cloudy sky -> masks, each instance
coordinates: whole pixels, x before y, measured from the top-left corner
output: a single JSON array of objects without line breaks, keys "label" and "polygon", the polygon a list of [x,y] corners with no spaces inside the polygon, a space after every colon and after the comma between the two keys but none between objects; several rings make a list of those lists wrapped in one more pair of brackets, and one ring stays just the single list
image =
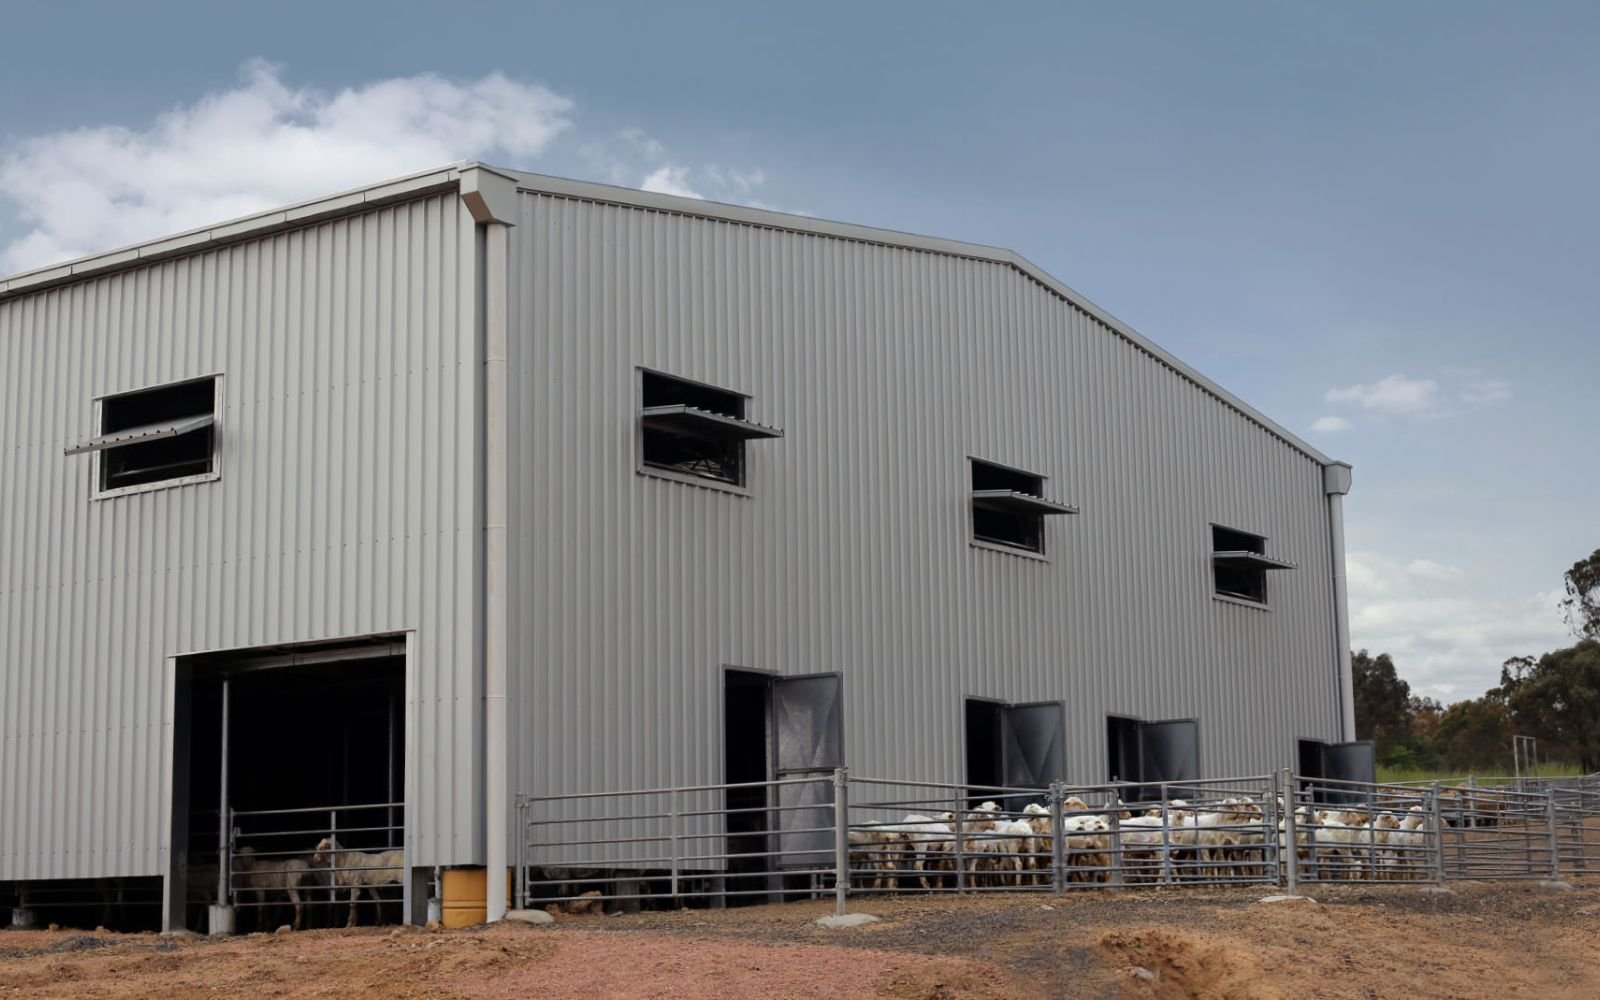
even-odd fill
[{"label": "cloudy sky", "polygon": [[1447,700],[1479,694],[1508,655],[1541,652],[1566,640],[1555,606],[1562,570],[1600,544],[1600,465],[1593,448],[1599,333],[1591,300],[1600,282],[1600,7],[1583,2],[1007,4],[677,4],[387,3],[366,14],[328,2],[104,4],[9,0],[0,54],[0,273],[21,269],[463,158],[1013,247],[1356,470],[1347,509],[1354,644],[1391,652],[1415,687]]}]

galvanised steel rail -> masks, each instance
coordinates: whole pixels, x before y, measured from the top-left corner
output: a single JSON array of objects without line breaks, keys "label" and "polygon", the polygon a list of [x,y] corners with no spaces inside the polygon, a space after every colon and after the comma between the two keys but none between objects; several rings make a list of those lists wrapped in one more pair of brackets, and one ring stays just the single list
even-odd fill
[{"label": "galvanised steel rail", "polygon": [[298,907],[352,906],[358,892],[377,904],[403,904],[406,863],[393,864],[391,852],[403,852],[404,802],[380,802],[340,806],[229,811],[226,841],[219,870],[223,896],[233,908],[263,910],[283,907],[297,901]]},{"label": "galvanised steel rail", "polygon": [[1400,882],[1433,883],[1466,879],[1555,879],[1600,865],[1600,777],[1459,785],[1351,782],[1298,776],[1291,771],[1193,781],[1004,787],[860,776],[841,768],[832,774],[765,782],[518,797],[517,900],[524,907],[564,904],[586,894],[609,904],[725,905],[728,900],[833,896],[840,913],[851,895],[1115,889],[1126,886],[1193,886]]}]

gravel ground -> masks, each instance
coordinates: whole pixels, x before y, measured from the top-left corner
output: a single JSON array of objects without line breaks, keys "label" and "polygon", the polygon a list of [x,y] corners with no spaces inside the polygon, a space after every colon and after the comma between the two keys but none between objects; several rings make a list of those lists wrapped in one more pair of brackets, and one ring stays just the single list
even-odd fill
[{"label": "gravel ground", "polygon": [[1028,894],[860,899],[853,907],[880,916],[883,922],[851,930],[822,930],[811,921],[832,909],[822,901],[744,908],[562,918],[548,929],[506,925],[450,932],[403,929],[330,930],[213,940],[61,931],[0,932],[0,997],[262,996],[816,997],[931,998],[1106,997],[1208,998],[1535,997],[1545,1000],[1600,998],[1600,887],[1600,881],[1559,893],[1524,884],[1455,886],[1454,895],[1429,895],[1411,887],[1318,887],[1308,891],[1320,901],[1258,904],[1259,890],[1133,890],[1052,896]]}]

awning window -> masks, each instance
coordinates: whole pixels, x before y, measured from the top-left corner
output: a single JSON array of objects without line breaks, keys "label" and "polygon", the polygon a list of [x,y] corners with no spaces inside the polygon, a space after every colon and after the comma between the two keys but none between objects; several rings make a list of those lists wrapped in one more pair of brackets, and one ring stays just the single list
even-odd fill
[{"label": "awning window", "polygon": [[645,407],[641,412],[641,422],[645,428],[687,436],[730,441],[775,438],[783,437],[782,430],[735,417],[709,411],[684,404]]},{"label": "awning window", "polygon": [[196,431],[213,425],[215,419],[213,414],[203,414],[104,434],[66,448],[63,454],[72,455],[101,451],[105,449],[171,438]]},{"label": "awning window", "polygon": [[1015,490],[997,489],[972,491],[972,501],[975,507],[1015,514],[1045,516],[1075,514],[1080,513],[1077,507],[1047,500],[1039,496]]},{"label": "awning window", "polygon": [[1264,570],[1289,570],[1296,569],[1297,565],[1291,562],[1266,556],[1257,552],[1237,551],[1221,551],[1213,553],[1213,560],[1218,564],[1241,569]]}]

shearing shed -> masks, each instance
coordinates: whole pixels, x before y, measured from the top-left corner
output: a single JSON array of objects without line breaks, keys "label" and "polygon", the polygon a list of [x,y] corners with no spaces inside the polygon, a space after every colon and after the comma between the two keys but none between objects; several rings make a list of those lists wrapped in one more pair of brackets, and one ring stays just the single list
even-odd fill
[{"label": "shearing shed", "polygon": [[1352,739],[1341,507],[1350,472],[1012,251],[465,163],[0,280],[0,902],[18,923],[108,912],[127,925],[250,927],[322,903],[306,921],[424,920],[429,896],[471,894],[493,920],[518,838],[517,795],[727,784],[725,835],[782,793],[773,781],[845,768],[902,779],[1035,787],[1055,781],[1152,782],[1265,771]]}]

